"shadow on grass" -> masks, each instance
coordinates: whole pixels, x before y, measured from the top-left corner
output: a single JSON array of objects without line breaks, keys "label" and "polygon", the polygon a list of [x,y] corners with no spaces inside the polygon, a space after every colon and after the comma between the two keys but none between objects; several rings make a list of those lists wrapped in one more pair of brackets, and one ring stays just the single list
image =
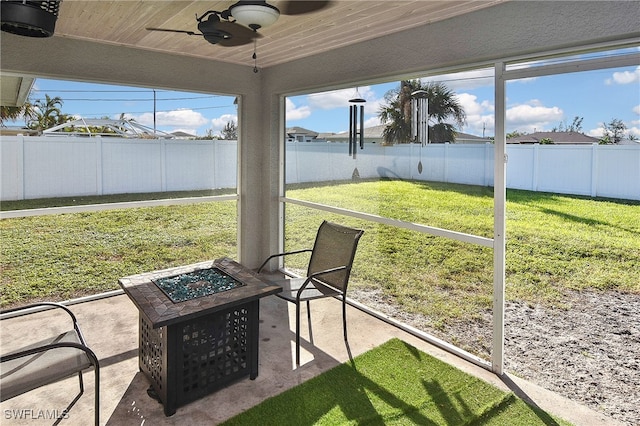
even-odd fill
[{"label": "shadow on grass", "polygon": [[614,225],[609,222],[604,221],[590,218],[587,218],[550,209],[541,207],[539,209],[542,213],[558,217],[565,220],[587,225],[592,226],[597,225],[617,229],[634,234],[640,234],[633,229]]},{"label": "shadow on grass", "polygon": [[547,192],[540,192],[524,190],[512,189],[507,188],[507,200],[513,203],[527,205],[538,202],[559,202],[563,199],[583,200],[597,203],[600,202],[612,203],[620,205],[636,206],[640,206],[640,200],[621,199],[600,197],[594,197],[582,195],[553,193]]},{"label": "shadow on grass", "polygon": [[437,359],[423,353],[412,346],[396,338],[382,345],[382,350],[374,349],[303,383],[227,421],[225,425],[263,424],[268,425],[293,424],[298,425],[329,424],[355,424],[378,425],[395,424],[444,425],[499,424],[513,417],[524,420],[512,424],[535,424],[558,425],[547,413],[536,411],[538,422],[532,414],[536,407],[526,405],[511,392],[507,393],[479,379],[472,377]]},{"label": "shadow on grass", "polygon": [[531,407],[533,411],[540,419],[543,424],[553,426],[560,426],[552,417],[536,404],[526,392],[521,388],[506,374],[502,374],[500,378],[505,385],[519,398],[523,400],[527,405]]}]

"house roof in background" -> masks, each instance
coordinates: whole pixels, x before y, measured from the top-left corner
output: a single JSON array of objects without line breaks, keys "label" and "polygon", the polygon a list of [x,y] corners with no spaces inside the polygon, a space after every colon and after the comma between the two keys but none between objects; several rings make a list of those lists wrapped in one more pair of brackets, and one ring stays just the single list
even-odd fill
[{"label": "house roof in background", "polygon": [[512,144],[532,144],[539,143],[543,139],[550,139],[556,144],[591,144],[598,143],[598,139],[578,132],[537,132],[529,134],[507,139],[507,143]]},{"label": "house roof in background", "polygon": [[[459,143],[482,143],[491,142],[491,139],[465,133],[458,132],[455,140]],[[383,136],[383,132],[386,126],[383,124],[381,125],[368,127],[364,129],[364,137],[370,140],[374,139],[382,141]],[[348,140],[348,132],[343,132],[339,133],[318,133],[318,139],[323,139],[336,141],[343,140]]]},{"label": "house roof in background", "polygon": [[461,132],[457,132],[456,136],[456,140],[457,142],[462,141],[469,143],[482,143],[491,142],[491,139],[487,137],[483,137],[466,133]]},{"label": "house roof in background", "polygon": [[[386,125],[380,125],[376,126],[366,127],[364,130],[364,137],[370,139],[382,139],[382,133]],[[318,136],[319,139],[323,139],[335,141],[345,140],[345,141],[349,139],[349,132],[344,132],[334,133],[328,132],[330,133],[319,133]]]},{"label": "house roof in background", "polygon": [[301,127],[295,126],[286,129],[286,133],[291,136],[296,135],[305,135],[316,138],[319,134],[316,132]]},{"label": "house roof in background", "polygon": [[173,131],[175,132],[171,132],[170,134],[177,138],[194,138],[197,136],[183,131]]}]

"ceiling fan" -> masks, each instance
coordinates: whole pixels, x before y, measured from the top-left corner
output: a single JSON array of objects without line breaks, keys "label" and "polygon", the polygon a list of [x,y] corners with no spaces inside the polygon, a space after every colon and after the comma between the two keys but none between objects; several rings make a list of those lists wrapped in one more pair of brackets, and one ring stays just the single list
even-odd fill
[{"label": "ceiling fan", "polygon": [[249,44],[262,36],[257,31],[276,22],[280,14],[289,15],[298,15],[316,12],[330,5],[333,1],[329,0],[314,1],[310,0],[297,0],[285,1],[281,6],[282,11],[263,0],[241,0],[230,6],[227,10],[221,11],[209,10],[200,16],[196,16],[198,32],[187,30],[148,27],[147,30],[181,33],[191,35],[201,36],[210,43],[228,47]]}]

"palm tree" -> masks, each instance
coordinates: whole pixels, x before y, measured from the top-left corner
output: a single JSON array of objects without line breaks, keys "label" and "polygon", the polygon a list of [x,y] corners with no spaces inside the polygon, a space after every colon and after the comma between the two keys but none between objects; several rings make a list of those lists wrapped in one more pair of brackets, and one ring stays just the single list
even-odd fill
[{"label": "palm tree", "polygon": [[34,118],[34,112],[33,105],[28,101],[20,106],[0,106],[0,126],[5,127],[5,121],[14,121],[21,117],[25,118],[25,123]]},{"label": "palm tree", "polygon": [[14,106],[0,106],[0,125],[4,128],[4,122],[8,120],[14,121],[22,115],[22,108]]},{"label": "palm tree", "polygon": [[41,132],[43,130],[66,121],[70,117],[65,114],[62,114],[60,108],[63,103],[62,99],[59,97],[55,97],[51,98],[49,95],[45,95],[45,100],[36,100],[33,105],[35,114],[33,118],[28,123],[28,128],[35,129]]},{"label": "palm tree", "polygon": [[455,140],[456,133],[455,126],[447,121],[452,119],[459,126],[465,125],[466,115],[462,106],[456,97],[454,92],[449,89],[442,82],[433,82],[421,83],[418,79],[401,81],[400,88],[388,91],[385,95],[385,100],[387,104],[382,106],[379,112],[379,117],[386,126],[383,132],[384,143],[411,143],[411,106],[412,92],[423,91],[423,96],[427,98],[429,107],[428,114],[429,124],[429,142],[438,143]]}]

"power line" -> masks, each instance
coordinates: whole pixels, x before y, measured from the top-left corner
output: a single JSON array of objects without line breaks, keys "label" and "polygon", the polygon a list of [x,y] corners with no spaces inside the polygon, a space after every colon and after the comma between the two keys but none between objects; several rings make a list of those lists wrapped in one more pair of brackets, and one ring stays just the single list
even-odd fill
[{"label": "power line", "polygon": [[[148,101],[150,102],[154,101],[154,98],[63,98],[62,100],[63,102],[70,101],[85,101],[108,102],[110,101],[117,102]],[[167,101],[190,100],[204,100],[212,98],[210,97],[179,97],[177,98],[161,98],[155,99],[158,101]],[[44,100],[44,98],[35,98],[34,101],[40,100]]]},{"label": "power line", "polygon": [[[51,93],[49,92],[58,93],[153,93],[153,90],[149,89],[143,90],[91,90],[87,89],[83,90],[77,89],[44,89],[32,88],[31,91],[36,92]],[[208,95],[201,95],[194,97],[183,99],[199,99],[214,98],[233,97],[235,96],[223,95],[217,95],[212,94]],[[183,92],[167,91],[157,90],[158,93],[185,93]]]},{"label": "power line", "polygon": [[[155,100],[152,98],[134,98],[136,99],[128,98],[67,98],[63,98],[62,101],[64,102],[71,101],[94,102],[148,102],[152,102]],[[201,98],[168,98],[166,99],[158,99],[155,101],[171,101],[186,100],[203,99]],[[38,98],[34,100],[41,100],[41,98]]]},{"label": "power line", "polygon": [[33,88],[32,91],[43,92],[69,93],[101,93],[99,92],[106,93],[129,93],[142,92],[147,93],[151,90],[81,90],[75,89],[77,90],[55,89],[41,89]]},{"label": "power line", "polygon": [[[88,98],[63,98],[62,101],[103,102],[134,102],[171,101],[194,100],[206,100],[220,98],[233,98],[233,96],[217,95],[196,95],[194,96],[182,96],[161,98],[147,97],[115,98],[98,98],[94,97]],[[32,88],[32,93],[42,94],[57,93],[71,93],[84,94],[107,93],[124,93],[128,94],[143,93],[151,95],[156,92],[166,94],[177,93],[181,92],[146,89],[116,90],[71,89],[42,89]],[[38,97],[33,100],[43,100],[43,98]]]},{"label": "power line", "polygon": [[[120,111],[108,112],[92,113],[93,116],[101,116],[115,114],[137,114],[152,113],[152,111],[131,111],[126,112]],[[235,107],[232,105],[224,105],[222,106],[205,107],[195,108],[187,108],[190,110],[198,110],[217,109]],[[178,108],[173,108],[175,109],[161,110],[155,112],[172,112],[180,109]],[[72,112],[68,115],[84,115],[82,114],[77,114]]]}]

